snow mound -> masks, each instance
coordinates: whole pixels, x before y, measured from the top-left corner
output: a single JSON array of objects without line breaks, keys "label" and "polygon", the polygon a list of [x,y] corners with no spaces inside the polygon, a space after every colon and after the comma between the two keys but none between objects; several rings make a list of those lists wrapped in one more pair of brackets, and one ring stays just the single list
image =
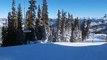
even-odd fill
[{"label": "snow mound", "polygon": [[61,43],[57,42],[53,44],[55,44],[65,46],[69,46],[78,47],[87,46],[91,46],[102,45],[106,43],[107,42],[79,42],[75,43],[65,42],[67,43],[63,42]]}]

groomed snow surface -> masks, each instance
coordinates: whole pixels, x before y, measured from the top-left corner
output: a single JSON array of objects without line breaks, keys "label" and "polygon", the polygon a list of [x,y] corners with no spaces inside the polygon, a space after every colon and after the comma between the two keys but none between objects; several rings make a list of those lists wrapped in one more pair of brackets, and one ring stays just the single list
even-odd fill
[{"label": "groomed snow surface", "polygon": [[57,43],[39,43],[28,45],[20,46],[8,47],[2,48],[1,46],[0,51],[0,60],[107,60],[107,46],[106,42],[93,42],[85,43],[87,42],[81,43],[69,43],[59,42],[61,43],[55,42]]}]

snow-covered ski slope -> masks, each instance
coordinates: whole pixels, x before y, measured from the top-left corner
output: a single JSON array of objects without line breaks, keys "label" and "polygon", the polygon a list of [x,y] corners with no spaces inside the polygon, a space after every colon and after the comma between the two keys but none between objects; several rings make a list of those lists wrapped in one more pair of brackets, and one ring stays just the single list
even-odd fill
[{"label": "snow-covered ski slope", "polygon": [[41,43],[33,44],[29,45],[19,46],[10,47],[0,48],[0,60],[107,60],[107,44],[105,42],[101,42],[87,43],[67,43],[61,42],[63,43],[53,43],[39,44]]}]

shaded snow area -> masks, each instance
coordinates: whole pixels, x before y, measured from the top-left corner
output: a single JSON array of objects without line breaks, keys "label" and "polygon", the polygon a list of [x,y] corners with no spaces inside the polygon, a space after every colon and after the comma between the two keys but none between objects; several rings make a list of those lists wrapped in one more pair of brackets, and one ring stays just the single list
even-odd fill
[{"label": "shaded snow area", "polygon": [[106,34],[92,34],[92,32],[89,36],[89,38],[84,41],[86,42],[105,42],[106,40]]},{"label": "shaded snow area", "polygon": [[[107,60],[107,44],[104,42],[96,42],[92,43],[58,43],[44,44],[36,43],[38,44],[33,44],[25,46],[9,47],[4,48],[0,48],[0,60]],[[84,45],[86,46],[83,46]]]}]

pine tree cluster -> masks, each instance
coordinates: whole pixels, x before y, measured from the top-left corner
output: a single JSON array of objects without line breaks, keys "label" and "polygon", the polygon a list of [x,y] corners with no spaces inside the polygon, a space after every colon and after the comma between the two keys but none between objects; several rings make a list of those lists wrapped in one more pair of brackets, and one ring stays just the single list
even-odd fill
[{"label": "pine tree cluster", "polygon": [[[46,0],[43,0],[43,4],[42,9],[40,5],[37,6],[36,4],[36,0],[29,0],[29,4],[30,4],[26,13],[26,17],[24,18],[25,22],[24,24],[23,20],[21,4],[19,4],[18,8],[16,11],[15,5],[15,1],[13,0],[12,5],[12,11],[8,13],[8,24],[7,26],[3,26],[2,29],[2,38],[3,42],[2,46],[4,47],[7,46],[13,46],[17,45],[30,44],[31,42],[31,41],[35,43],[35,42],[39,40],[45,42],[71,42],[82,41],[87,37],[88,37],[89,30],[90,26],[90,21],[85,21],[85,19],[81,25],[80,22],[78,18],[78,17],[74,19],[72,14],[68,13],[63,10],[62,9],[62,13],[59,9],[58,11],[56,25],[56,27],[52,26],[54,25],[53,23],[53,19],[49,19],[48,14],[48,5]],[[25,25],[24,26],[24,27],[21,26]],[[37,15],[36,13],[37,10]]]}]

